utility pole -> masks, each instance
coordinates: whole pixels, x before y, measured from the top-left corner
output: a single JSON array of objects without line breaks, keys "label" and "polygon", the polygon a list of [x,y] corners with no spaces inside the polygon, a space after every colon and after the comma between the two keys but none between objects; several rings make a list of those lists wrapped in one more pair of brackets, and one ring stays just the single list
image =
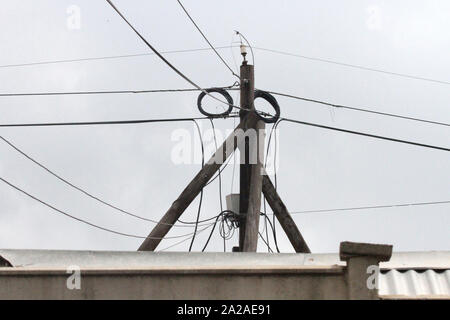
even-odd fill
[{"label": "utility pole", "polygon": [[262,168],[263,156],[264,140],[264,134],[265,124],[261,119],[252,126],[244,126],[243,123],[249,112],[255,112],[254,99],[255,86],[254,83],[254,66],[248,64],[245,58],[246,52],[242,50],[244,58],[243,62],[240,68],[240,78],[241,82],[240,89],[240,105],[241,109],[240,113],[241,123],[244,132],[243,143],[240,148],[240,176],[239,223],[239,252],[256,252],[259,228],[259,221],[261,202],[262,180]]},{"label": "utility pole", "polygon": [[263,166],[265,133],[265,123],[258,115],[254,105],[255,94],[254,75],[254,66],[248,64],[245,58],[246,54],[245,46],[241,44],[241,53],[244,59],[240,69],[240,123],[227,138],[222,145],[202,168],[172,204],[166,213],[139,247],[138,251],[154,251],[171,228],[178,220],[186,209],[231,155],[238,146],[240,150],[240,188],[239,211],[239,243],[238,252],[256,252],[259,232],[259,223],[261,204],[261,197],[263,193],[296,252],[310,253],[309,248],[265,171]]}]

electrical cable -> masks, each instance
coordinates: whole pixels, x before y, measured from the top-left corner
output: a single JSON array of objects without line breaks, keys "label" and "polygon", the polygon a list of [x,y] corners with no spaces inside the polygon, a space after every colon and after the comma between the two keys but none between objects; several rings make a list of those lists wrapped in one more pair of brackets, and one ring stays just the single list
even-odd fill
[{"label": "electrical cable", "polygon": [[318,213],[322,213],[342,211],[364,210],[369,209],[392,208],[402,207],[417,206],[431,205],[450,204],[450,200],[445,201],[425,202],[407,203],[401,204],[383,205],[369,206],[353,207],[341,208],[327,209],[313,210],[295,211],[289,213],[291,214],[297,214]]},{"label": "electrical cable", "polygon": [[[222,184],[221,173],[220,168],[218,173],[219,183],[219,203],[221,212],[223,212],[223,208],[222,191]],[[216,135],[215,128],[214,124],[213,119],[210,119],[211,127],[212,127],[214,140],[215,146],[215,152],[217,152],[218,148],[217,138]],[[224,248],[224,252],[226,252],[226,240],[224,237],[224,244],[223,242]]]},{"label": "electrical cable", "polygon": [[277,252],[280,253],[280,251],[278,245],[277,239],[275,235],[276,235],[275,231],[275,227],[270,220],[267,214],[263,212],[261,212],[261,215],[263,215],[269,224],[272,230],[272,232],[274,235],[274,241],[276,248]]},{"label": "electrical cable", "polygon": [[[48,203],[34,196],[15,185],[0,176],[0,181],[4,182],[7,185],[34,200],[55,211],[63,215],[72,219],[88,225],[95,228],[111,233],[127,237],[143,239],[164,239],[162,238],[145,236],[141,236],[117,231],[107,228],[101,226],[90,222],[72,215],[51,205]],[[185,234],[176,236],[165,237],[165,239],[171,239],[185,237],[194,233]]]},{"label": "electrical cable", "polygon": [[[197,230],[199,222],[201,211],[203,199],[203,186],[200,193],[200,196],[198,210],[196,218],[196,222],[194,231],[189,248],[189,252],[191,252],[194,241],[195,241],[195,237]],[[193,121],[197,128],[201,144],[202,158],[202,168],[204,167],[205,163],[204,145],[201,130],[196,120],[193,120]]]},{"label": "electrical cable", "polygon": [[209,181],[205,185],[205,187],[214,182],[219,176],[219,174],[223,174],[222,173],[226,168],[231,160],[231,157],[229,157],[225,163],[222,167],[223,168],[220,168],[218,173]]},{"label": "electrical cable", "polygon": [[351,134],[363,136],[378,139],[394,142],[417,146],[427,148],[439,150],[444,151],[450,151],[450,148],[443,147],[432,145],[421,143],[393,138],[377,135],[350,130],[334,127],[307,122],[286,118],[281,118],[282,120],[293,123],[302,124],[308,126],[337,131]]},{"label": "electrical cable", "polygon": [[373,68],[345,63],[335,61],[331,60],[318,58],[307,56],[276,50],[258,47],[253,47],[257,50],[265,51],[279,54],[297,57],[310,60],[333,64],[348,67],[360,69],[362,70],[376,72],[391,75],[407,78],[437,83],[442,84],[450,84],[450,82],[417,76],[406,74],[394,72]]},{"label": "electrical cable", "polygon": [[280,108],[278,103],[276,99],[269,92],[260,90],[255,90],[254,95],[254,99],[261,98],[265,100],[273,107],[275,111],[275,115],[268,117],[263,116],[259,113],[258,112],[256,113],[259,118],[266,123],[273,123],[277,122],[280,116]]},{"label": "electrical cable", "polygon": [[165,223],[150,219],[130,212],[126,210],[120,208],[90,193],[82,188],[77,186],[71,182],[64,178],[33,158],[15,145],[13,143],[2,136],[0,136],[0,139],[8,145],[13,149],[32,162],[56,178],[72,188],[82,193],[92,199],[117,211],[123,214],[142,220],[147,221],[158,224],[169,225],[176,227],[188,227],[190,226],[185,226]]},{"label": "electrical cable", "polygon": [[380,115],[397,118],[420,122],[438,125],[450,127],[450,123],[447,123],[430,120],[396,114],[378,111],[362,108],[353,107],[345,105],[341,105],[327,102],[319,100],[306,98],[298,96],[287,94],[271,91],[266,91],[268,93],[285,97],[301,100],[314,103],[320,104],[340,109],[345,109],[354,111],[370,113]]},{"label": "electrical cable", "polygon": [[259,236],[261,239],[266,245],[268,249],[269,254],[270,253],[273,253],[273,251],[268,243],[266,239],[264,239],[264,238],[260,231],[258,231]]},{"label": "electrical cable", "polygon": [[[224,210],[217,216],[212,229],[204,246],[202,250],[202,252],[204,252],[208,245],[211,239],[212,235],[213,234],[218,221],[219,221],[219,218],[223,218],[221,222],[222,224],[226,223],[227,227],[228,227],[229,231],[225,233],[220,232],[221,237],[226,238],[224,239],[229,239],[233,236],[234,232],[233,230],[237,228],[238,228],[238,223],[239,219],[237,214],[230,210]],[[224,230],[224,226],[223,224],[222,228],[218,228]]]},{"label": "electrical cable", "polygon": [[[233,109],[233,100],[232,98],[226,90],[222,88],[209,88],[199,94],[197,101],[197,106],[200,112],[201,113],[206,116],[211,118],[216,117],[225,117],[231,113]],[[207,93],[214,93],[218,93],[224,97],[227,101],[229,105],[228,109],[221,113],[213,114],[208,112],[203,109],[202,105],[202,101],[206,94]]]},{"label": "electrical cable", "polygon": [[[274,158],[274,172],[275,190],[277,190],[277,173],[276,169],[277,153],[277,138],[276,131],[279,124],[282,120],[283,119],[279,119],[272,127],[269,136],[268,141],[268,145],[266,153],[265,168],[267,167],[267,163],[269,151],[270,146],[273,134],[275,131],[275,139]],[[280,252],[278,245],[277,237],[276,232],[276,227],[275,229],[276,223],[275,216],[273,216],[273,221],[272,223],[268,220],[272,227],[272,231],[276,249],[279,254]],[[266,199],[264,195],[264,214],[266,214]],[[266,218],[268,219],[267,215]]]},{"label": "electrical cable", "polygon": [[[83,62],[88,61],[108,60],[125,58],[129,58],[146,56],[155,55],[155,52],[145,52],[147,53],[142,53],[122,55],[116,55],[97,57],[92,57],[72,59],[49,60],[25,63],[12,64],[0,65],[0,68],[25,67],[30,66],[47,65],[63,63]],[[200,48],[186,49],[176,50],[160,51],[161,55],[162,54],[187,53],[194,52],[208,51],[212,49],[208,47],[209,48]],[[216,50],[229,49],[231,46],[220,46],[215,48]]]},{"label": "electrical cable", "polygon": [[233,75],[239,78],[240,78],[233,70],[228,64],[222,57],[208,39],[196,23],[193,19],[189,13],[183,5],[180,0],[177,0],[177,1],[187,16],[197,29],[204,39],[215,53],[223,63],[231,72]]},{"label": "electrical cable", "polygon": [[[79,126],[102,125],[119,125],[136,124],[153,123],[176,122],[181,122],[197,120],[208,120],[210,117],[188,117],[184,118],[171,118],[149,119],[126,120],[106,121],[77,122],[65,122],[43,123],[22,123],[4,124],[0,124],[0,127],[38,127],[61,126]],[[240,117],[235,114],[231,114],[223,118],[227,118]]]},{"label": "electrical cable", "polygon": [[[209,95],[212,98],[220,102],[228,105],[228,103],[219,99],[212,95],[208,93],[185,75],[173,65],[165,58],[141,35],[125,17],[115,6],[112,2],[111,0],[106,0],[108,3],[116,12],[126,23],[151,50],[164,62],[174,71],[181,77],[193,86]],[[236,106],[232,106],[239,109],[242,109]]]},{"label": "electrical cable", "polygon": [[220,218],[221,215],[218,215],[215,222],[214,221],[213,227],[204,246],[202,250],[202,252],[204,252],[208,245],[211,239],[212,235],[214,231],[219,218]]},{"label": "electrical cable", "polygon": [[[429,78],[420,77],[412,75],[394,72],[379,69],[343,63],[335,61],[312,57],[308,56],[304,56],[287,52],[265,48],[259,47],[254,47],[248,46],[252,49],[269,52],[312,60],[322,62],[360,69],[368,71],[372,71],[396,76],[442,84],[450,84],[450,82]],[[152,52],[148,52],[146,53],[142,53],[123,55],[116,55],[97,57],[92,57],[72,59],[48,60],[35,62],[12,64],[0,65],[0,68],[22,67],[29,66],[46,65],[62,63],[68,63],[89,61],[106,60],[137,57],[153,55],[156,53]],[[199,48],[175,50],[161,51],[160,54],[169,54],[178,53],[195,52],[208,51],[212,49],[210,47],[206,48]],[[239,46],[217,46],[213,48],[217,50],[235,48]]]},{"label": "electrical cable", "polygon": [[[202,90],[197,88],[178,88],[176,89],[159,89],[137,90],[117,90],[95,91],[81,91],[59,92],[42,92],[20,93],[0,93],[0,97],[12,97],[35,96],[48,96],[71,95],[89,95],[112,94],[136,94],[159,93],[164,93],[187,92],[196,92]],[[230,86],[226,86],[201,89],[207,91],[213,89],[230,90],[234,88],[239,84],[236,82]]]},{"label": "electrical cable", "polygon": [[[192,236],[190,236],[180,241],[176,242],[176,243],[164,248],[165,249],[157,250],[161,252],[162,252],[174,247],[191,239],[192,239]],[[197,235],[201,234],[201,233],[214,225],[214,223],[210,223],[212,224],[208,224],[205,228],[201,229],[197,232]]]}]

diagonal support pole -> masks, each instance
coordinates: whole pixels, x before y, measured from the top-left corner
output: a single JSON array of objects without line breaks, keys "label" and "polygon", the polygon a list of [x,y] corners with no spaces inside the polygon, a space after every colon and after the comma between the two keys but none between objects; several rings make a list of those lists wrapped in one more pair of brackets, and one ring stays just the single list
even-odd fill
[{"label": "diagonal support pole", "polygon": [[139,248],[138,251],[154,251],[164,237],[186,209],[198,195],[207,183],[220,168],[222,165],[235,150],[240,139],[238,139],[242,132],[242,126],[251,126],[255,124],[258,118],[250,115],[236,127],[234,131],[230,134],[221,146],[188,185],[173,203],[166,213],[144,241]]},{"label": "diagonal support pole", "polygon": [[295,223],[281,199],[276,190],[269,177],[265,174],[263,178],[262,187],[263,192],[267,200],[275,215],[286,234],[292,245],[297,253],[309,253],[311,252],[306,242],[300,232]]}]

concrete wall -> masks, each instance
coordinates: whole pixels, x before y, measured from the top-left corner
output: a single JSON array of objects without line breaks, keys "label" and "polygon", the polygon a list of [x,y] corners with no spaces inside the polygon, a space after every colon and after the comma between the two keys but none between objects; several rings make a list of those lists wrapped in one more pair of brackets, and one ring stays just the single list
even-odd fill
[{"label": "concrete wall", "polygon": [[39,268],[13,266],[0,268],[0,299],[238,299],[378,299],[377,289],[369,289],[366,283],[368,278],[367,267],[375,265],[389,258],[393,247],[387,246],[347,243],[342,243],[340,249],[341,259],[346,261],[347,266],[278,266],[248,266],[226,267],[204,266],[170,266],[130,268],[86,268],[80,270],[80,289],[69,289],[71,284],[75,284],[73,273],[68,273],[65,267]]},{"label": "concrete wall", "polygon": [[32,270],[28,269],[0,270],[0,299],[346,299],[348,295],[344,268],[339,267],[313,269],[309,268],[293,270],[280,269],[246,270],[239,269],[194,271],[189,269],[163,270],[81,270],[81,289],[68,290],[66,283],[70,275],[64,270]]}]

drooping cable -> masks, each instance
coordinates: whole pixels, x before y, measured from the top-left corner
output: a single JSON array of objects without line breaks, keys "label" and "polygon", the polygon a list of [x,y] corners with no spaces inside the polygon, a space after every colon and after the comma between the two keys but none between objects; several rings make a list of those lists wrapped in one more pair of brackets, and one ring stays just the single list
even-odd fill
[{"label": "drooping cable", "polygon": [[114,90],[92,91],[85,91],[53,92],[37,92],[15,93],[0,93],[0,97],[12,97],[35,96],[50,96],[73,95],[91,95],[114,94],[137,94],[160,93],[165,93],[188,92],[195,92],[203,90],[207,91],[211,89],[215,89],[230,90],[236,88],[237,82],[229,86],[225,86],[210,88],[199,89],[197,88],[187,88],[165,89],[157,89],[135,90]]},{"label": "drooping cable", "polygon": [[0,139],[13,149],[26,158],[56,178],[72,188],[78,191],[92,199],[117,211],[123,214],[142,220],[147,221],[158,224],[170,225],[176,227],[190,227],[188,226],[172,224],[161,222],[138,215],[126,210],[122,209],[117,206],[110,203],[96,196],[82,188],[77,186],[73,183],[64,178],[40,162],[39,162],[26,153],[11,142],[2,136],[0,136]]},{"label": "drooping cable", "polygon": [[[219,197],[220,211],[223,212],[223,208],[222,189],[222,182],[221,173],[220,169],[218,173],[219,185]],[[215,152],[219,151],[218,150],[217,136],[216,135],[214,123],[212,118],[211,117],[210,121],[213,133],[214,140],[215,146]],[[224,248],[224,252],[226,252],[226,240],[227,239],[223,238],[224,242],[223,243]],[[223,232],[225,231],[223,230],[222,230]]]},{"label": "drooping cable", "polygon": [[178,0],[177,1],[187,16],[197,29],[204,39],[215,53],[223,63],[231,72],[233,75],[239,78],[240,78],[233,70],[218,52],[205,35],[193,19],[187,10],[181,2],[182,1]]},{"label": "drooping cable", "polygon": [[283,121],[310,126],[330,130],[342,132],[357,135],[378,139],[394,142],[417,146],[432,149],[444,151],[450,151],[450,148],[433,145],[421,143],[405,140],[399,139],[383,136],[366,133],[352,130],[350,130],[334,127],[313,123],[298,120],[287,118],[281,118]]},{"label": "drooping cable", "polygon": [[362,70],[369,71],[391,75],[412,79],[425,81],[437,83],[442,84],[450,84],[450,81],[445,81],[428,78],[407,74],[395,72],[368,67],[335,61],[327,59],[318,58],[314,57],[301,55],[287,52],[276,50],[259,47],[253,47],[257,50],[264,51],[291,56],[316,61],[348,67],[354,68]]},{"label": "drooping cable", "polygon": [[[264,196],[263,206],[264,210],[264,214],[266,218],[269,222],[272,228],[272,232],[275,245],[277,252],[280,253],[280,248],[279,250],[275,226],[276,224],[275,216],[273,216],[273,222],[270,222],[270,219],[267,217],[266,212],[266,197]],[[267,167],[268,156],[273,135],[276,131],[279,124],[282,120],[278,120],[272,127],[268,138],[268,144],[266,154],[265,164],[264,165],[266,169]],[[277,177],[276,166],[277,156],[276,158],[277,150],[277,144],[275,144],[274,153],[274,164],[273,162],[274,168],[275,184],[275,188],[277,188]],[[277,143],[277,137],[275,134],[275,143]]]},{"label": "drooping cable", "polygon": [[[149,119],[123,120],[107,121],[101,121],[79,122],[58,122],[36,123],[20,123],[0,124],[0,127],[41,127],[64,126],[81,126],[104,125],[127,125],[138,124],[153,123],[176,122],[183,122],[197,120],[209,120],[209,117],[188,117],[184,118],[171,118]],[[231,114],[223,118],[234,118],[239,116],[235,114]]]},{"label": "drooping cable", "polygon": [[[200,218],[202,204],[203,198],[203,186],[200,192],[200,196],[198,209],[193,237],[192,236],[191,242],[189,248],[189,252],[191,252],[193,244],[195,240],[195,237],[197,230]],[[198,133],[201,144],[202,158],[202,168],[204,167],[205,163],[204,145],[201,130],[197,122],[198,121],[193,120],[197,128]]]},{"label": "drooping cable", "polygon": [[[222,101],[222,100],[215,97],[214,95],[210,94],[190,79],[179,70],[173,65],[152,46],[134,27],[116,7],[112,2],[111,0],[106,0],[108,3],[116,12],[126,23],[151,50],[164,62],[174,71],[181,77],[193,86],[208,95],[212,98],[224,104],[229,105],[228,102]],[[240,108],[236,106],[232,106],[239,109],[241,109]]]},{"label": "drooping cable", "polygon": [[[141,53],[122,55],[115,55],[95,57],[78,58],[70,59],[48,60],[23,63],[10,64],[0,65],[0,68],[9,68],[24,67],[33,66],[48,65],[64,63],[84,62],[105,60],[109,60],[127,58],[131,58],[138,57],[155,55],[155,52],[147,52],[145,53]],[[172,50],[160,51],[161,54],[188,53],[193,52],[211,51],[211,48],[209,47],[205,48],[200,48],[186,49]],[[214,48],[217,50],[228,49],[231,46],[219,46]]]},{"label": "drooping cable", "polygon": [[345,105],[336,104],[319,100],[306,98],[298,96],[282,93],[271,91],[266,91],[268,93],[281,96],[295,99],[324,105],[332,107],[338,109],[345,109],[355,111],[368,113],[397,118],[413,121],[426,123],[450,127],[450,123],[446,123],[414,117],[396,114],[378,111],[373,110],[364,108],[354,107],[349,106]]},{"label": "drooping cable", "polygon": [[346,211],[365,210],[370,209],[393,208],[405,207],[416,206],[435,205],[446,204],[450,204],[450,199],[445,201],[423,202],[417,202],[397,204],[383,205],[368,206],[352,207],[341,208],[327,209],[312,210],[294,211],[289,213],[293,214],[297,214],[318,213],[329,213],[342,211]]},{"label": "drooping cable", "polygon": [[[15,185],[2,177],[0,177],[0,181],[4,183],[17,191],[38,202],[54,211],[72,219],[88,225],[95,228],[111,233],[127,237],[143,239],[164,239],[162,238],[145,236],[141,236],[127,233],[121,232],[114,230],[95,224],[83,219],[79,218],[68,213],[55,207],[48,203],[36,197],[24,190]],[[176,236],[165,237],[165,239],[171,239],[185,237],[195,233],[190,233]]]},{"label": "drooping cable", "polygon": [[[232,211],[228,210],[224,210],[217,216],[215,222],[206,242],[202,250],[203,253],[208,245],[214,232],[216,226],[221,218],[221,225],[219,228],[219,232],[221,237],[226,239],[226,240],[230,239],[233,235],[236,228],[238,228],[239,218],[237,214]],[[225,226],[229,229],[225,231]]]},{"label": "drooping cable", "polygon": [[[162,252],[172,248],[180,244],[192,239],[193,236],[189,236],[184,239],[173,244],[160,250],[157,250]],[[212,224],[208,224],[205,228],[200,229],[197,233],[198,236],[200,234],[214,225],[214,223],[210,223]]]}]

